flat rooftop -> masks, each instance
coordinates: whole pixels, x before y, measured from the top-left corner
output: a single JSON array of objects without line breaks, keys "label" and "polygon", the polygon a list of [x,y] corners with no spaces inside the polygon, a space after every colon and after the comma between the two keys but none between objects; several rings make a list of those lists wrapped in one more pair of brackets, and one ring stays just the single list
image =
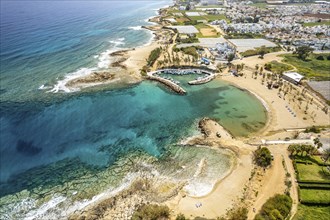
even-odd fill
[{"label": "flat rooftop", "polygon": [[185,14],[188,16],[200,16],[199,12],[186,12]]},{"label": "flat rooftop", "polygon": [[168,19],[164,19],[171,22],[172,23],[176,23],[177,21],[173,18],[166,18]]},{"label": "flat rooftop", "polygon": [[263,46],[268,47],[274,47],[278,46],[274,43],[265,39],[228,39],[228,41],[229,41],[237,47],[237,51],[240,52],[244,52],[248,50],[252,50],[259,47]]},{"label": "flat rooftop", "polygon": [[188,16],[192,17],[194,16],[198,16],[207,15],[203,12],[186,12],[185,14]]},{"label": "flat rooftop", "polygon": [[176,29],[177,29],[178,32],[182,34],[195,34],[200,32],[193,26],[169,26],[169,28]]},{"label": "flat rooftop", "polygon": [[297,82],[300,82],[303,77],[304,79],[304,76],[296,72],[286,72],[284,73],[283,74],[283,75],[288,77],[292,79]]},{"label": "flat rooftop", "polygon": [[218,38],[199,38],[199,43],[185,44],[180,44],[176,46],[179,48],[193,46],[199,46],[211,48],[216,46],[217,43],[223,43],[228,41],[222,37]]}]

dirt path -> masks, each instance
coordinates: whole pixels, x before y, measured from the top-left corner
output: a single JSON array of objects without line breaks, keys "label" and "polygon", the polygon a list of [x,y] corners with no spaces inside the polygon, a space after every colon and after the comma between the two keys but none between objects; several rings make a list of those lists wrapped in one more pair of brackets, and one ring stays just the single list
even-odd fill
[{"label": "dirt path", "polygon": [[[255,208],[256,212],[253,212],[253,209],[250,209],[248,216],[248,219],[254,219],[255,215],[259,212],[263,204],[271,197],[278,193],[282,195],[285,191],[286,187],[284,182],[286,177],[286,171],[284,167],[286,167],[288,173],[290,173],[290,179],[292,183],[292,186],[290,190],[290,195],[293,200],[293,205],[291,211],[291,220],[297,210],[298,204],[298,195],[297,186],[295,178],[295,172],[291,161],[288,154],[286,145],[278,145],[274,146],[268,146],[269,149],[274,156],[274,160],[270,169],[266,171],[266,173],[263,179],[262,185],[259,191],[260,193],[251,207]],[[283,161],[284,159],[284,166],[283,165]]]},{"label": "dirt path", "polygon": [[[272,153],[274,156],[274,160],[270,169],[265,171],[267,172],[266,173],[261,183],[261,187],[258,191],[259,193],[257,197],[250,210],[248,215],[248,219],[254,219],[255,215],[259,212],[262,206],[268,199],[276,194],[280,194],[284,193],[285,187],[284,183],[285,177],[285,171],[282,164],[282,158],[281,153],[277,152],[272,149],[270,149]],[[256,212],[253,212],[253,208],[255,208]]]}]

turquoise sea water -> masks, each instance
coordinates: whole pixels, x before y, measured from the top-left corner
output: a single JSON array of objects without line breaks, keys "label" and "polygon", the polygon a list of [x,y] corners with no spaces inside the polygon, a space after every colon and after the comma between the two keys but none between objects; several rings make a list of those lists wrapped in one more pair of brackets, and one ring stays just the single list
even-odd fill
[{"label": "turquoise sea water", "polygon": [[[188,92],[186,96],[176,95],[163,86],[153,82],[146,81],[132,87],[114,90],[106,87],[98,90],[72,93],[50,92],[56,83],[68,74],[80,73],[82,69],[103,68],[107,61],[104,52],[111,50],[140,46],[150,41],[151,35],[147,30],[139,30],[138,26],[147,24],[146,19],[154,15],[156,9],[169,3],[169,1],[153,1],[34,1],[1,1],[1,68],[0,83],[1,87],[0,126],[0,179],[1,213],[11,211],[19,216],[37,207],[19,204],[25,210],[15,209],[15,204],[28,198],[44,199],[55,193],[73,193],[81,198],[92,196],[84,196],[81,190],[83,182],[85,188],[91,188],[91,183],[86,183],[90,175],[96,175],[94,185],[105,178],[108,184],[98,187],[100,191],[108,188],[112,180],[121,179],[130,169],[110,175],[111,170],[125,168],[118,163],[128,157],[149,157],[163,161],[168,157],[175,158],[176,163],[197,163],[203,157],[209,159],[220,171],[213,177],[221,177],[228,169],[230,165],[228,153],[198,148],[183,149],[173,146],[179,139],[196,133],[197,122],[202,117],[210,117],[217,120],[234,135],[246,135],[263,127],[266,121],[266,113],[260,102],[248,93],[219,80],[201,86],[187,86],[186,81],[195,76],[177,77]],[[68,182],[76,184],[64,190]],[[191,176],[191,170],[181,176]],[[218,155],[219,162],[211,155]],[[19,196],[11,196],[23,191]],[[157,164],[160,169],[165,166]]]}]

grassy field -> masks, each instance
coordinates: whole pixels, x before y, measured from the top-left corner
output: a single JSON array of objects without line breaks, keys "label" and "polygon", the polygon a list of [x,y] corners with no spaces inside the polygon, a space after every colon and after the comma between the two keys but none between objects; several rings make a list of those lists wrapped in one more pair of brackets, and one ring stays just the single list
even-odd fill
[{"label": "grassy field", "polygon": [[293,69],[293,67],[289,65],[282,63],[281,63],[277,61],[272,61],[266,64],[265,65],[265,69],[273,72],[274,73],[278,73],[287,71]]},{"label": "grassy field", "polygon": [[299,176],[300,180],[304,181],[305,180],[312,180],[317,181],[330,180],[330,176],[328,170],[327,172],[326,167],[322,167],[317,165],[318,164],[305,164],[297,163],[297,167],[299,174]]},{"label": "grassy field", "polygon": [[196,7],[196,9],[203,8],[224,8],[224,6],[222,5],[209,5],[205,6],[200,6]]},{"label": "grassy field", "polygon": [[260,8],[265,8],[269,5],[268,4],[264,2],[259,2],[261,3],[254,3],[249,6],[254,6]]},{"label": "grassy field", "polygon": [[228,21],[229,23],[229,21],[224,14],[220,14],[218,15],[210,15],[194,16],[190,16],[189,19],[194,20],[205,20],[209,22],[216,20],[220,20],[224,19]]},{"label": "grassy field", "polygon": [[226,39],[249,39],[251,38],[256,39],[261,38],[265,38],[265,36],[261,34],[244,33],[243,33],[230,33],[225,36]]},{"label": "grassy field", "polygon": [[315,22],[307,23],[303,23],[303,26],[308,27],[322,25],[326,25],[330,26],[330,21],[323,21],[319,22]]},{"label": "grassy field", "polygon": [[300,204],[299,205],[297,214],[294,216],[293,220],[326,220],[330,219],[330,207],[326,207],[308,206]]},{"label": "grassy field", "polygon": [[[263,48],[256,48],[252,50],[248,50],[241,53],[242,56],[245,57],[251,56],[258,55],[259,51]],[[279,47],[266,47],[264,48],[265,54],[268,53],[277,52],[281,50],[281,48]]]},{"label": "grassy field", "polygon": [[314,189],[300,189],[300,197],[302,201],[315,202],[330,202],[330,190]]},{"label": "grassy field", "polygon": [[[306,61],[299,59],[296,55],[292,54],[282,55],[284,58],[283,62],[290,64],[296,67],[298,72],[302,74],[306,77],[310,79],[320,80],[321,81],[326,80],[330,80],[330,63],[328,59],[327,61],[327,57],[330,56],[330,53],[325,53],[321,54],[313,54],[308,57]],[[323,56],[324,60],[319,60],[315,59],[319,56]]]},{"label": "grassy field", "polygon": [[[199,30],[199,33],[197,35],[198,38],[216,37],[220,37],[221,36],[220,33],[219,33],[213,28],[205,24],[201,23],[198,24],[193,26],[197,27],[195,28]],[[202,34],[201,29],[205,30],[208,29],[212,32],[214,33],[214,35],[206,36],[208,35],[203,35],[203,32]]]},{"label": "grassy field", "polygon": [[[306,156],[296,155],[295,158],[296,161],[303,161],[309,164],[300,163],[296,163],[296,168],[298,172],[299,177],[299,181],[313,181],[304,183],[299,182],[299,197],[301,202],[298,206],[298,211],[292,220],[325,220],[330,219],[330,207],[319,207],[320,202],[321,203],[325,204],[330,202],[330,195],[329,184],[323,183],[330,180],[330,174],[326,167],[318,165],[317,163],[323,164],[323,162],[319,156]],[[310,204],[308,206],[301,203],[306,203]]]}]

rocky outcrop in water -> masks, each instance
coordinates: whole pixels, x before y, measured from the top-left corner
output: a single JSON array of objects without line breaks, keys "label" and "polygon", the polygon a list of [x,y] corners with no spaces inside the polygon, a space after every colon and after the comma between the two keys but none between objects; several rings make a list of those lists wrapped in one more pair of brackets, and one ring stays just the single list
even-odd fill
[{"label": "rocky outcrop in water", "polygon": [[103,71],[105,72],[94,72],[91,74],[85,77],[72,80],[67,83],[67,86],[74,87],[78,85],[85,84],[91,84],[95,83],[104,82],[108,81],[113,80],[115,75],[109,72]]}]

